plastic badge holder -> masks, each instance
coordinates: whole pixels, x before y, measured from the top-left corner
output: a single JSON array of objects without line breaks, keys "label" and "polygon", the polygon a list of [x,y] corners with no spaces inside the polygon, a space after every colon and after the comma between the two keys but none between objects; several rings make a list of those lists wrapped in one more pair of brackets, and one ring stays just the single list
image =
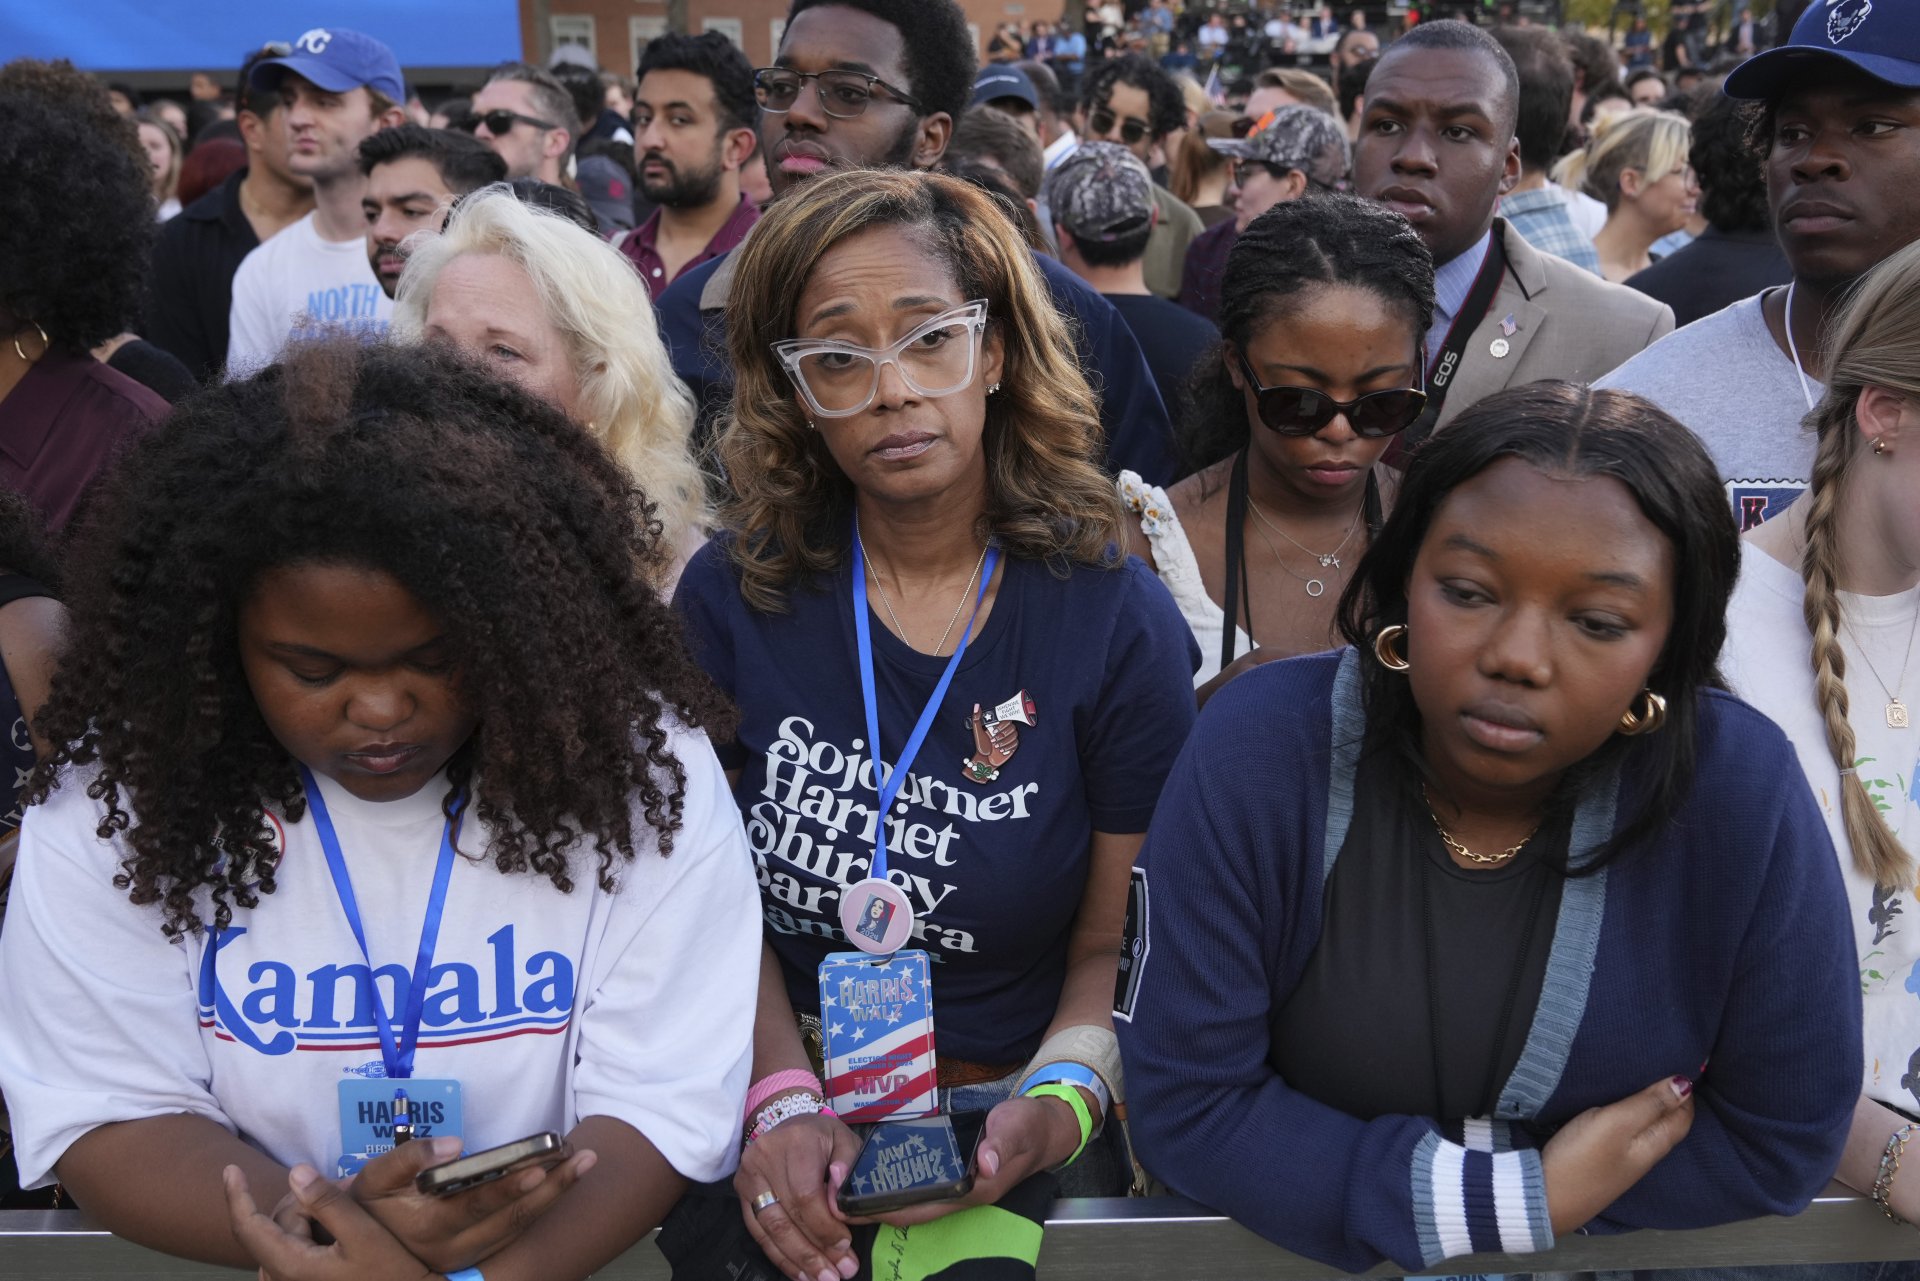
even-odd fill
[{"label": "plastic badge holder", "polygon": [[846,1123],[855,1123],[935,1115],[938,1111],[936,1057],[931,1003],[930,962],[925,952],[914,950],[879,958],[859,952],[832,953],[819,966],[821,1018],[828,1104]]}]

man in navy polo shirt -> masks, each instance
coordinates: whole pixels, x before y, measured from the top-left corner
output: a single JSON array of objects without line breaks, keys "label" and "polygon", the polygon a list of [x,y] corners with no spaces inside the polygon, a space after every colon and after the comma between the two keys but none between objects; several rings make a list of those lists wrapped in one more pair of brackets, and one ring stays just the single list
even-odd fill
[{"label": "man in navy polo shirt", "polygon": [[398,61],[388,46],[369,36],[341,28],[316,28],[301,35],[286,55],[263,60],[251,72],[251,90],[279,94],[292,144],[290,169],[314,182],[315,210],[248,254],[234,277],[227,370],[230,376],[244,376],[271,363],[289,339],[331,332],[385,333],[392,307],[368,261],[365,246],[366,223],[361,204],[366,179],[359,166],[358,145],[375,132],[403,122],[406,91]]},{"label": "man in navy polo shirt", "polygon": [[[858,114],[830,114],[810,78],[784,110],[769,110],[764,94],[758,131],[775,197],[827,170],[890,166],[930,170],[944,154],[955,119],[968,105],[976,57],[964,14],[953,0],[795,0],[779,49],[777,67],[807,75],[846,69],[880,80]],[[1169,420],[1137,343],[1114,307],[1054,260],[1035,255],[1056,304],[1073,329],[1080,359],[1100,396],[1110,469],[1131,468],[1155,485],[1173,481],[1176,467]],[[732,374],[726,351],[724,310],[735,256],[730,255],[686,270],[658,300],[659,324],[676,372],[693,392],[704,424],[708,424],[731,395]]]}]

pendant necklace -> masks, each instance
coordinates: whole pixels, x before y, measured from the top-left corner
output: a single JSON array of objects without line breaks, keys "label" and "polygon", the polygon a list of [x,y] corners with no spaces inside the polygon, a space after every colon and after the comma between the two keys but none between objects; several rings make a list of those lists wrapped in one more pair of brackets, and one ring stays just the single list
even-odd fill
[{"label": "pendant necklace", "polygon": [[[1248,506],[1259,525],[1277,534],[1303,553],[1317,560],[1321,568],[1342,569],[1339,553],[1347,546],[1358,527],[1365,507],[1364,503],[1356,511],[1354,518],[1341,541],[1331,552],[1323,553],[1316,552],[1297,541],[1265,516],[1258,505],[1248,494]],[[1309,596],[1317,598],[1324,594],[1325,585],[1322,579],[1299,574],[1286,565],[1272,542],[1262,532],[1262,537],[1283,569],[1306,584],[1305,590]]]},{"label": "pendant necklace", "polygon": [[[934,650],[934,656],[938,656],[945,647],[960,613],[973,589],[985,560],[987,549],[983,546],[980,558],[976,563],[953,613]],[[895,611],[885,587],[871,558],[867,555],[862,541],[861,552],[875,584],[879,589],[882,601],[897,632],[903,641],[913,648],[912,643]]]},{"label": "pendant necklace", "polygon": [[1905,656],[1895,688],[1889,688],[1879,673],[1864,645],[1860,644],[1857,633],[1853,636],[1860,655],[1889,700],[1884,709],[1885,722],[1889,728],[1905,729],[1910,727],[1910,711],[1895,690],[1903,687],[1910,660],[1916,624],[1920,624],[1920,605],[1916,605],[1914,621],[1910,626]]}]

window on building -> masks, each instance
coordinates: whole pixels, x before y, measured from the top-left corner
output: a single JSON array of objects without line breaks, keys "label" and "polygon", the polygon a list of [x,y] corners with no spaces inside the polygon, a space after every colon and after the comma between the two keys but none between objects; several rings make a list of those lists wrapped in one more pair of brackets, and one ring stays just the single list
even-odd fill
[{"label": "window on building", "polygon": [[552,14],[549,18],[549,33],[552,46],[557,49],[566,44],[572,44],[583,48],[598,63],[595,19],[589,15]]}]

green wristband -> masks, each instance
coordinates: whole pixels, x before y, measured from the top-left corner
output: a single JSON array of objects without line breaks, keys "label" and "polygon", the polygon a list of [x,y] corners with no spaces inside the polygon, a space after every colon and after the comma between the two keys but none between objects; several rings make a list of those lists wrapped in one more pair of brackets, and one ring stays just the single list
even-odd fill
[{"label": "green wristband", "polygon": [[1048,1097],[1060,1099],[1070,1106],[1080,1127],[1080,1141],[1074,1152],[1059,1168],[1072,1164],[1083,1152],[1093,1133],[1094,1126],[1090,1111],[1082,1097],[1078,1087],[1056,1082],[1038,1085],[1025,1092],[1025,1097],[1031,1098]]}]

